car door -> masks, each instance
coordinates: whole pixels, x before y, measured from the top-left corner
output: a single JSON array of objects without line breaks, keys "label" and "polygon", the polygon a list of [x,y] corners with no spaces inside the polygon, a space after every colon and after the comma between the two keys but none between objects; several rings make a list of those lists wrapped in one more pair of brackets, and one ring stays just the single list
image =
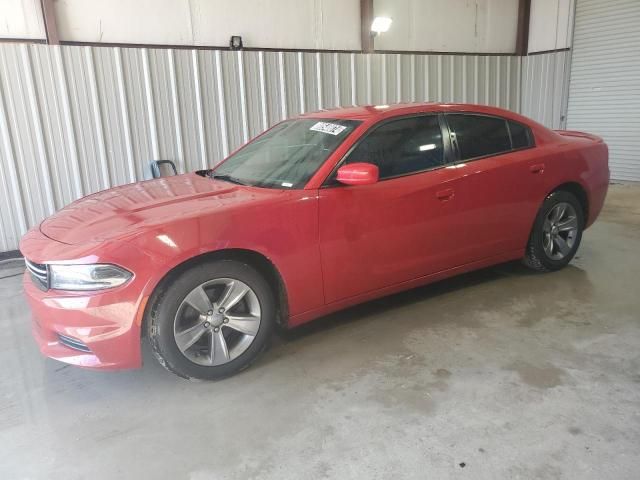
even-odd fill
[{"label": "car door", "polygon": [[325,301],[329,303],[420,277],[450,267],[458,239],[456,220],[457,201],[453,184],[458,175],[455,168],[448,168],[449,148],[444,132],[441,115],[431,114],[394,119],[375,126],[357,143],[339,164],[365,162],[376,164],[380,172],[380,179],[376,184],[355,186],[341,185],[330,179],[319,192],[319,226],[321,257],[324,282]]},{"label": "car door", "polygon": [[523,248],[526,243],[537,207],[532,199],[539,197],[539,190],[543,185],[544,165],[538,157],[532,133],[526,125],[500,117],[466,113],[449,113],[444,116],[450,131],[451,142],[457,158],[456,162],[462,173],[456,190],[462,236],[471,240],[459,251],[459,257],[465,264]]}]

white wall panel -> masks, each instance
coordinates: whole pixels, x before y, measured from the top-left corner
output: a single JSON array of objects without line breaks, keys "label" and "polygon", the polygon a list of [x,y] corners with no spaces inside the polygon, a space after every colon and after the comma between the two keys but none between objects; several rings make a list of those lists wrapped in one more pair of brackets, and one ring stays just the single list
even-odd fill
[{"label": "white wall panel", "polygon": [[474,1],[448,0],[374,0],[374,15],[390,17],[393,21],[391,29],[375,38],[375,48],[382,50],[411,51],[440,51],[486,53],[513,53],[515,48],[518,8],[518,0],[478,0]]},{"label": "white wall panel", "polygon": [[185,0],[57,0],[54,4],[60,39],[67,40],[93,42],[168,44],[193,44],[191,21],[190,2]]},{"label": "white wall panel", "polygon": [[572,34],[574,14],[575,0],[532,0],[531,3],[529,33],[528,48],[529,53],[536,52],[570,48]]},{"label": "white wall panel", "polygon": [[120,0],[57,0],[55,4],[60,38],[69,41],[149,44],[227,46],[232,35],[241,35],[246,47],[302,49],[332,49],[353,50],[360,49],[360,0],[234,0]]},{"label": "white wall panel", "polygon": [[568,85],[571,62],[571,54],[568,50],[550,53],[531,55],[522,58],[522,90],[521,113],[553,129],[562,129],[566,127]]},{"label": "white wall panel", "polygon": [[44,39],[45,35],[43,19],[39,0],[0,0],[0,38]]},{"label": "white wall panel", "polygon": [[432,55],[190,50],[0,44],[0,200],[11,207],[0,209],[0,247],[3,251],[17,248],[19,237],[30,227],[77,198],[99,190],[150,177],[149,162],[155,159],[173,159],[181,173],[214,166],[230,151],[278,121],[300,113],[342,105],[410,101],[464,101],[490,104],[518,110],[522,59],[514,56]]},{"label": "white wall panel", "polygon": [[190,0],[193,29],[193,45],[227,45],[231,35],[241,35],[246,47],[305,49],[332,49],[353,50],[360,49],[360,0],[237,0],[233,2],[226,0]]}]

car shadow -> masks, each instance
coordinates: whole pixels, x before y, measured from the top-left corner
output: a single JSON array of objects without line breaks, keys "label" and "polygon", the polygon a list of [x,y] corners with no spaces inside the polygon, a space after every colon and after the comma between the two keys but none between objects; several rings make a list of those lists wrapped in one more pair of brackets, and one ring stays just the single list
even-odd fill
[{"label": "car shadow", "polygon": [[[326,332],[345,325],[362,321],[374,315],[390,314],[397,310],[419,303],[435,299],[441,296],[510,277],[522,278],[533,277],[536,285],[543,284],[542,288],[546,288],[547,281],[552,273],[541,273],[533,271],[524,266],[517,260],[470,272],[367,302],[325,316],[291,329],[278,328],[272,347],[293,343],[321,332]],[[560,271],[573,276],[586,277],[586,273],[581,268],[570,265]]]}]

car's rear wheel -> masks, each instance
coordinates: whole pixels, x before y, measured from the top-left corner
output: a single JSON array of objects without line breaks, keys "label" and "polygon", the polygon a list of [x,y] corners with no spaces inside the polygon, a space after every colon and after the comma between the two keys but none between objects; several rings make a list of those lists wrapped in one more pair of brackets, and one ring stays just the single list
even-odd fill
[{"label": "car's rear wheel", "polygon": [[525,265],[535,270],[545,272],[558,270],[566,266],[573,258],[580,244],[584,223],[584,214],[580,203],[574,195],[568,192],[560,190],[552,193],[545,199],[537,215],[529,240],[523,261]]},{"label": "car's rear wheel", "polygon": [[147,321],[149,338],[155,355],[164,367],[182,377],[212,380],[223,378],[234,374],[249,366],[266,347],[275,321],[275,306],[272,292],[264,278],[251,266],[237,261],[223,260],[203,263],[192,267],[166,282],[154,296]]}]

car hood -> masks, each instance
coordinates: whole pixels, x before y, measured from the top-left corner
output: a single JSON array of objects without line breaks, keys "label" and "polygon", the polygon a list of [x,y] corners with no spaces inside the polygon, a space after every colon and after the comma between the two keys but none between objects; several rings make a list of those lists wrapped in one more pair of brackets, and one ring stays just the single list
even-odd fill
[{"label": "car hood", "polygon": [[196,216],[200,213],[260,201],[281,194],[281,190],[274,190],[241,186],[191,173],[125,185],[96,193],[75,201],[41,223],[40,229],[43,234],[52,239],[67,244],[76,244],[106,240],[130,235],[148,227],[192,216]]}]

